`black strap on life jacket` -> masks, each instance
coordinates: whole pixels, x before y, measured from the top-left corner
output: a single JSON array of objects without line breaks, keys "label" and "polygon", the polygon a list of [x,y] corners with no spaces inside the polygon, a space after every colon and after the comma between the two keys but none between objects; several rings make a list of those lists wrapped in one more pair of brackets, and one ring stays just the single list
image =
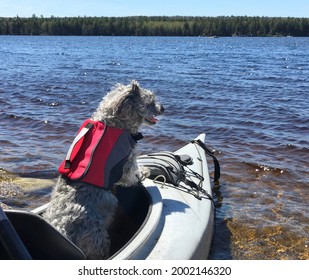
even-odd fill
[{"label": "black strap on life jacket", "polygon": [[132,134],[133,139],[137,142],[142,139],[144,138],[144,137],[141,132],[136,132],[138,133]]}]

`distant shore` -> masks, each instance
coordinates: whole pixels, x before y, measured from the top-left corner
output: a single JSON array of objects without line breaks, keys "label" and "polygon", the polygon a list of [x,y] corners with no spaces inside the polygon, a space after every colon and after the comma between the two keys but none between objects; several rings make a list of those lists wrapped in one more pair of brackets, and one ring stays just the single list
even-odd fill
[{"label": "distant shore", "polygon": [[309,37],[309,18],[277,17],[258,17],[236,16],[202,17],[190,17],[176,16],[172,17],[162,16],[154,16],[148,17],[144,16],[122,17],[56,17],[52,16],[47,18],[42,16],[40,18],[35,15],[29,18],[15,17],[0,17],[0,35],[29,35],[96,36],[204,36],[208,37],[247,36],[253,37],[274,36],[278,36]]}]

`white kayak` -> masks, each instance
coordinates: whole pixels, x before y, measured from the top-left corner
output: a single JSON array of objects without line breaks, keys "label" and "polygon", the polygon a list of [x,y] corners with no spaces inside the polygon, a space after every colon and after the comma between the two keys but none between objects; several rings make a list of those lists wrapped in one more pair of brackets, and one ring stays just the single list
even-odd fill
[{"label": "white kayak", "polygon": [[[207,259],[210,250],[214,232],[214,205],[207,161],[206,153],[215,159],[215,180],[219,180],[219,164],[204,144],[206,134],[201,134],[197,138],[173,153],[165,152],[148,155],[140,157],[138,161],[140,165],[144,165],[151,169],[151,179],[145,179],[142,186],[131,188],[118,188],[117,195],[123,213],[122,220],[111,229],[112,249],[111,260],[141,259],[168,260]],[[26,248],[21,248],[21,252],[1,253],[1,241],[0,244],[0,259],[13,258],[29,258],[29,254],[33,259],[83,259],[83,254],[79,249],[39,216],[48,205],[44,205],[30,212],[13,210],[1,211],[6,215],[13,225]],[[7,247],[4,239],[2,251]],[[179,162],[174,162],[174,154]],[[35,225],[36,231],[32,230]],[[15,241],[9,240],[10,244]],[[180,162],[180,166],[175,166]],[[40,234],[41,230],[45,234]]]}]

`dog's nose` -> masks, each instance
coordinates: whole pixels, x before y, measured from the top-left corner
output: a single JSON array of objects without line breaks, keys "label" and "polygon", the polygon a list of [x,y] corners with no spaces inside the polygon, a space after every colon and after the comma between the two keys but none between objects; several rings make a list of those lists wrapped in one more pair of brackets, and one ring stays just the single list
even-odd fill
[{"label": "dog's nose", "polygon": [[166,109],[162,106],[164,105],[160,105],[160,111],[162,114],[165,110]]}]

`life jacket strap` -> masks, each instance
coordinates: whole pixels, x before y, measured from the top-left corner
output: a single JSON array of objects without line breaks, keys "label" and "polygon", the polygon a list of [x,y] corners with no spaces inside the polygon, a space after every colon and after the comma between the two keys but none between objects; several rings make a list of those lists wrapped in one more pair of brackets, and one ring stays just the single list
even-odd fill
[{"label": "life jacket strap", "polygon": [[137,134],[132,134],[133,139],[137,142],[138,141],[144,138],[143,134],[140,132],[135,133]]},{"label": "life jacket strap", "polygon": [[71,163],[70,159],[72,154],[72,152],[75,146],[78,142],[81,139],[85,136],[94,125],[92,123],[88,123],[85,127],[82,128],[75,138],[68,151],[65,160],[65,164],[64,168],[67,169],[69,169],[71,167]]}]

